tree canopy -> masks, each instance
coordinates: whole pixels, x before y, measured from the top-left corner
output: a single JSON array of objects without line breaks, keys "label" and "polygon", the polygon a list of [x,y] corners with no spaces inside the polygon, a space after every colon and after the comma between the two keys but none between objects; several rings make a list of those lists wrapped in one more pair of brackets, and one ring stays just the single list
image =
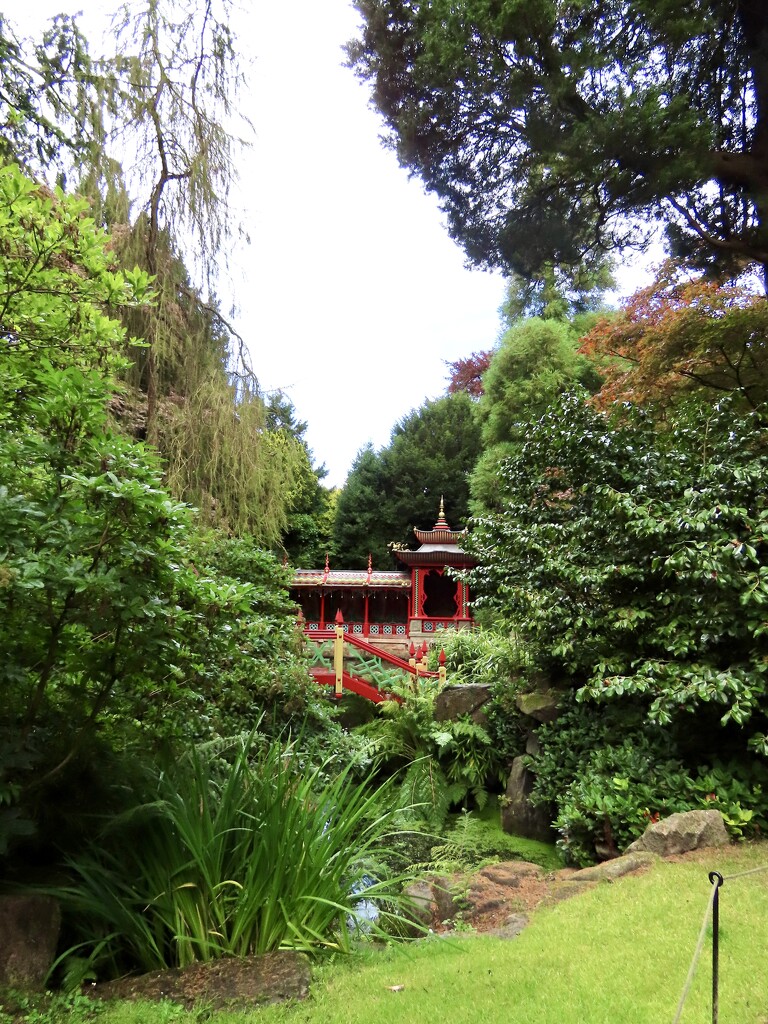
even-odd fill
[{"label": "tree canopy", "polygon": [[652,720],[665,725],[695,714],[700,722],[744,725],[729,736],[743,752],[747,744],[765,753],[767,654],[765,612],[768,590],[766,567],[765,432],[753,413],[741,415],[727,398],[718,406],[692,400],[678,408],[674,423],[663,429],[647,415],[625,410],[621,420],[592,409],[582,393],[562,396],[530,430],[518,453],[501,468],[502,509],[479,518],[468,540],[481,565],[470,573],[482,600],[496,605],[530,642],[538,663],[581,689],[580,699],[613,702],[637,697]]},{"label": "tree canopy", "polygon": [[476,404],[476,417],[481,429],[483,450],[471,478],[472,508],[475,513],[496,506],[499,494],[501,462],[518,450],[532,423],[539,419],[558,396],[578,383],[594,391],[601,380],[593,362],[578,352],[579,332],[574,324],[562,319],[531,318],[511,323],[502,336],[482,380],[483,392]]},{"label": "tree canopy", "polygon": [[580,351],[599,361],[605,380],[596,401],[605,408],[615,401],[631,402],[648,408],[652,404],[667,406],[680,400],[685,393],[709,394],[713,401],[727,393],[735,394],[748,408],[760,410],[768,398],[768,303],[751,280],[740,280],[721,285],[700,276],[692,278],[685,276],[670,262],[660,269],[654,282],[624,301],[621,312],[598,322],[582,339]]},{"label": "tree canopy", "polygon": [[765,4],[694,0],[683,4],[656,0],[602,0],[588,5],[562,0],[459,0],[355,0],[364,21],[360,37],[348,45],[350,63],[369,85],[401,162],[441,198],[452,233],[475,263],[511,270],[529,279],[548,262],[558,266],[597,265],[605,254],[646,239],[657,222],[663,222],[672,252],[691,266],[728,274],[750,262],[768,265],[768,15]]},{"label": "tree canopy", "polygon": [[483,378],[490,364],[493,353],[492,349],[473,353],[466,357],[461,358],[455,361],[447,361],[446,364],[450,372],[447,393],[452,394],[463,392],[474,398],[479,398],[484,392]]},{"label": "tree canopy", "polygon": [[276,548],[287,533],[310,528],[298,522],[319,486],[304,442],[273,427],[242,339],[224,316],[213,289],[231,237],[239,223],[228,208],[229,188],[235,176],[235,91],[243,82],[229,25],[229,0],[206,0],[191,12],[177,0],[143,0],[122,6],[114,20],[114,52],[94,59],[74,19],[56,18],[38,43],[17,40],[9,24],[0,21],[0,116],[7,128],[2,156],[15,159],[41,180],[61,179],[87,198],[94,221],[110,231],[110,253],[119,268],[139,267],[153,279],[153,303],[115,309],[129,335],[142,338],[143,345],[131,347],[120,375],[131,386],[110,404],[122,429],[157,446],[166,465],[166,481],[176,498],[198,505],[205,522]]},{"label": "tree canopy", "polygon": [[484,445],[489,446],[518,438],[528,422],[542,415],[556,396],[577,382],[594,391],[599,379],[593,365],[585,356],[578,354],[578,333],[570,323],[532,318],[520,322],[505,332],[484,376],[484,393],[477,404]]}]

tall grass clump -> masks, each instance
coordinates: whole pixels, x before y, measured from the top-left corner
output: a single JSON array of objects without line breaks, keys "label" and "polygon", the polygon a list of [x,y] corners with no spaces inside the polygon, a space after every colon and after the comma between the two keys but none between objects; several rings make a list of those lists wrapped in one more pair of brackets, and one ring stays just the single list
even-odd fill
[{"label": "tall grass clump", "polygon": [[434,644],[430,653],[430,668],[436,669],[440,650],[445,651],[445,663],[449,682],[454,685],[470,683],[493,685],[519,675],[532,667],[530,652],[516,632],[507,628],[503,630],[478,627],[471,630],[443,630],[436,634]]},{"label": "tall grass clump", "polygon": [[[67,863],[72,881],[56,890],[75,936],[72,949],[101,974],[175,967],[228,955],[240,956],[287,948],[309,951],[322,946],[346,951],[364,918],[367,931],[381,929],[403,904],[401,878],[383,878],[377,868],[389,825],[387,785],[374,788],[353,776],[351,766],[329,777],[322,766],[304,769],[290,747],[276,742],[257,744],[251,739],[239,742],[227,761],[213,749],[197,749],[165,771],[154,771],[135,806],[106,827],[97,844]],[[360,902],[363,889],[366,904],[381,904],[381,918],[371,924]]]}]

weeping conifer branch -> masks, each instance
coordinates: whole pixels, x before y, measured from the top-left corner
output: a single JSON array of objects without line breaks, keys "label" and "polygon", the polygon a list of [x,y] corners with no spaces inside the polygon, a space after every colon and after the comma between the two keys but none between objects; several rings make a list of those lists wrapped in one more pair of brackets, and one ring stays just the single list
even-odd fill
[{"label": "weeping conifer branch", "polygon": [[[231,247],[233,224],[240,225],[240,219],[232,216],[227,202],[235,176],[235,154],[244,143],[229,130],[234,121],[233,98],[244,82],[227,22],[231,12],[230,0],[207,0],[191,10],[177,0],[142,0],[122,5],[113,21],[118,54],[98,62],[90,124],[90,160],[82,175],[81,185],[95,200],[95,210],[109,224],[134,222],[120,258],[137,263],[156,278],[157,301],[153,313],[128,326],[131,333],[143,337],[147,343],[132,381],[147,395],[147,439],[156,443],[158,398],[172,389],[187,395],[214,372],[208,357],[212,355],[251,387],[257,385],[240,340],[230,352],[227,335],[235,336],[218,311],[212,287]],[[213,343],[205,352],[190,351],[186,338],[207,333],[216,320]],[[173,251],[181,247],[193,256],[183,264]],[[195,379],[180,381],[185,366]]]},{"label": "weeping conifer branch", "polygon": [[254,392],[244,394],[236,401],[233,387],[223,388],[219,380],[213,379],[202,383],[173,413],[161,429],[161,446],[167,457],[168,483],[174,492],[198,507],[205,523],[237,535],[250,534],[261,547],[276,547],[288,526],[288,513],[293,495],[307,469],[307,454],[301,443],[282,432],[267,430],[265,404]]},{"label": "weeping conifer branch", "polygon": [[[12,140],[16,153],[33,151],[35,131],[48,132],[46,149],[37,148],[42,175],[53,169],[52,155],[78,173],[79,191],[90,198],[94,218],[111,232],[111,246],[118,266],[143,268],[154,277],[154,307],[125,309],[121,315],[129,337],[143,339],[145,346],[129,350],[133,365],[126,371],[127,397],[114,403],[131,411],[130,430],[156,444],[167,461],[169,485],[177,496],[200,506],[205,520],[236,533],[251,532],[263,545],[278,545],[294,503],[309,477],[314,480],[308,449],[299,439],[270,428],[244,342],[220,312],[213,284],[242,220],[231,215],[227,202],[235,175],[235,154],[243,142],[230,131],[240,114],[233,102],[243,81],[228,23],[231,13],[230,0],[204,0],[190,8],[179,0],[130,0],[121,7],[113,22],[117,53],[94,60],[71,20],[61,20],[48,41],[55,51],[69,54],[76,78],[68,92],[57,78],[50,86],[61,103],[42,97],[63,125],[29,117],[30,131]],[[0,54],[0,69],[17,68],[16,92],[34,114],[31,79],[22,72],[17,44],[11,39],[10,59]],[[37,53],[41,74],[53,67],[44,49]],[[9,39],[0,18],[0,43]],[[75,119],[79,133],[65,133]]]},{"label": "weeping conifer branch", "polygon": [[232,10],[228,0],[220,0],[218,15],[211,0],[192,9],[176,0],[145,0],[138,4],[124,4],[113,23],[121,54],[115,59],[117,89],[121,108],[119,137],[133,157],[125,169],[129,188],[149,221],[148,252],[164,230],[174,238],[194,241],[196,259],[206,287],[210,286],[233,231],[227,197],[235,178],[235,153],[246,143],[229,132],[234,117],[233,98],[244,83],[227,20]]}]

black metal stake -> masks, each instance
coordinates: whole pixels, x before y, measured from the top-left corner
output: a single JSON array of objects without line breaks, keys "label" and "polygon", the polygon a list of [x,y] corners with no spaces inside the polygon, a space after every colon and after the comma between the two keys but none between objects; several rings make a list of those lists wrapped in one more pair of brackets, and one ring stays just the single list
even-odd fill
[{"label": "black metal stake", "polygon": [[723,877],[719,872],[711,871],[708,876],[710,883],[716,886],[713,897],[712,914],[713,941],[712,946],[712,1024],[718,1024],[719,1008],[719,890],[723,883]]}]

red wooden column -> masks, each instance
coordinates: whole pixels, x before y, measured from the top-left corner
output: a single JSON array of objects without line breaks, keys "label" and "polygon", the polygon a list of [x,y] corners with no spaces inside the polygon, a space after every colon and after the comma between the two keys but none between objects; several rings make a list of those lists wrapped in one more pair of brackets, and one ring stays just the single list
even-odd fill
[{"label": "red wooden column", "polygon": [[324,570],[324,574],[320,589],[321,598],[320,607],[320,624],[319,628],[322,630],[326,628],[325,617],[325,585],[327,581],[330,570],[329,558],[328,553],[326,553]]},{"label": "red wooden column", "polygon": [[369,602],[370,586],[372,574],[372,557],[369,551],[368,562],[367,579],[364,591],[364,607],[363,630],[363,634],[366,639],[369,635]]}]

